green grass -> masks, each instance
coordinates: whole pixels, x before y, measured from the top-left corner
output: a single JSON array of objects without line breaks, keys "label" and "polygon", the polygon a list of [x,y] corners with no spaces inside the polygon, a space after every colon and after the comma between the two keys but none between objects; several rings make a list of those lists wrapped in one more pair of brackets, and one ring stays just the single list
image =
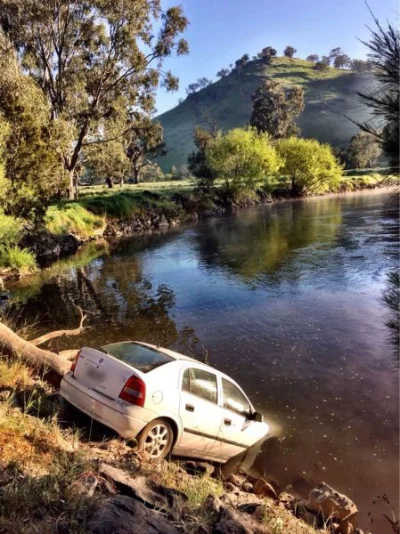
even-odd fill
[{"label": "green grass", "polygon": [[86,239],[97,234],[101,234],[104,228],[105,222],[103,218],[91,212],[79,203],[62,203],[50,207],[47,212],[45,221],[46,227],[53,235],[60,235],[73,234],[79,237]]},{"label": "green grass", "polygon": [[36,264],[35,256],[27,249],[15,245],[13,246],[4,247],[0,246],[0,269],[4,269],[17,270],[21,274],[27,274],[36,270],[37,265]]},{"label": "green grass", "polygon": [[233,73],[184,100],[181,104],[158,117],[164,129],[164,137],[168,154],[164,157],[156,159],[164,171],[169,171],[172,165],[186,164],[188,154],[194,149],[193,138],[194,128],[199,125],[207,126],[203,116],[211,116],[217,121],[218,127],[224,130],[246,125],[250,119],[252,105],[251,96],[265,78],[272,77],[287,85],[300,84],[304,87],[306,106],[298,121],[303,137],[310,137],[342,147],[346,147],[351,137],[357,133],[358,127],[345,117],[364,122],[368,117],[368,111],[360,103],[357,93],[374,83],[372,76],[356,74],[349,71],[330,68],[325,72],[321,73],[313,69],[313,65],[305,60],[276,57],[269,67],[251,60],[241,74]]}]

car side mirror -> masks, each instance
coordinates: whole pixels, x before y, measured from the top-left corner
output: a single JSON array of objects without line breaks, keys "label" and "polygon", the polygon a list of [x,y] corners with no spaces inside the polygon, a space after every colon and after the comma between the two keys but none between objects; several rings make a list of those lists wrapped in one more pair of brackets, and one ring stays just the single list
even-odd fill
[{"label": "car side mirror", "polygon": [[248,419],[252,420],[253,421],[259,422],[263,422],[263,416],[261,413],[254,411],[256,412],[253,412],[248,415]]}]

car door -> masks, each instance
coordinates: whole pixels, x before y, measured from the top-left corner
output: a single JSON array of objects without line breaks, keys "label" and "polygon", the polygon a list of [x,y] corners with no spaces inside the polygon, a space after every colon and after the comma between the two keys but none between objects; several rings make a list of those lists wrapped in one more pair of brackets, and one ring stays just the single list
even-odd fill
[{"label": "car door", "polygon": [[249,419],[248,415],[253,411],[250,403],[247,398],[238,386],[233,382],[224,377],[221,377],[222,395],[222,423],[220,433],[214,446],[214,450],[223,458],[230,458],[245,451],[249,447],[262,437],[263,429],[260,423]]},{"label": "car door", "polygon": [[183,430],[181,438],[177,446],[181,454],[190,455],[200,455],[204,457],[212,457],[211,451],[216,437],[220,431],[222,420],[222,410],[218,403],[218,382],[216,373],[196,366],[189,366],[183,370],[181,378],[180,402],[179,413],[183,426]]}]

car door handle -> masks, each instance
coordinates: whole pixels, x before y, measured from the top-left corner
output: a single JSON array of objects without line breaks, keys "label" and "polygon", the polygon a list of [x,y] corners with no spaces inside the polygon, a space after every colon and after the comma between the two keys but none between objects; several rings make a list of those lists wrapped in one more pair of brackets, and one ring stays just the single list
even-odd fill
[{"label": "car door handle", "polygon": [[185,405],[186,410],[190,412],[194,412],[195,410],[194,406],[190,404],[186,404],[186,407]]},{"label": "car door handle", "polygon": [[230,426],[232,423],[231,419],[225,418],[224,421],[224,423],[226,426]]}]

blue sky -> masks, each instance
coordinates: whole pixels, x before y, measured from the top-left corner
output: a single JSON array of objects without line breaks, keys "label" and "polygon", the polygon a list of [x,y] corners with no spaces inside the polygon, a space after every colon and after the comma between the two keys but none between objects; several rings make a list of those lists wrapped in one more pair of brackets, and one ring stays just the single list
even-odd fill
[{"label": "blue sky", "polygon": [[[217,71],[233,62],[245,53],[254,55],[265,46],[272,45],[281,54],[286,45],[290,44],[297,48],[297,56],[303,58],[312,53],[325,54],[331,49],[339,46],[352,58],[365,58],[365,48],[356,38],[367,39],[369,34],[365,24],[371,24],[371,17],[363,0],[163,0],[162,4],[164,8],[173,5],[181,4],[190,23],[184,37],[189,41],[190,55],[177,58],[171,58],[166,61],[164,67],[180,77],[180,90],[169,95],[164,89],[159,89],[157,97],[158,114],[176,106],[179,97],[184,97],[187,85],[203,75],[214,80]],[[399,23],[398,0],[369,0],[369,6],[382,23],[387,19]]]}]

